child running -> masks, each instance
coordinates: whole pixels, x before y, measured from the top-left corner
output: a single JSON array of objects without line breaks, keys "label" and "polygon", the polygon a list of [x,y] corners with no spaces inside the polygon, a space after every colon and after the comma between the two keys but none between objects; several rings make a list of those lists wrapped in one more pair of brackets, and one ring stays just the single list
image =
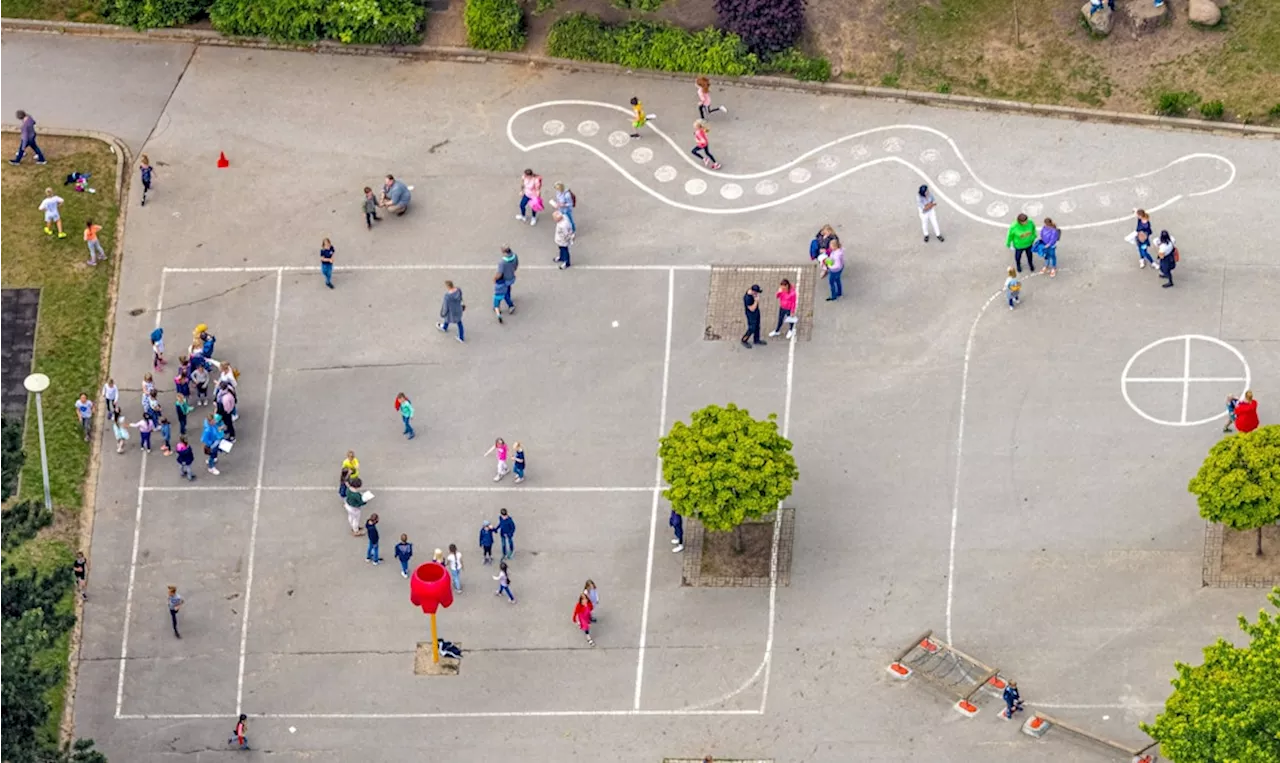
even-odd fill
[{"label": "child running", "polygon": [[695,121],[693,125],[695,142],[696,144],[691,153],[703,160],[704,165],[713,170],[717,170],[722,167],[715,159],[709,149],[708,138],[707,134],[709,129],[704,120],[700,119]]},{"label": "child running", "polygon": [[501,595],[505,593],[509,600],[509,604],[515,604],[516,601],[510,588],[510,582],[507,562],[501,562],[499,566],[499,574],[492,578],[498,582],[498,587],[494,595]]},{"label": "child running", "polygon": [[1015,308],[1020,299],[1020,293],[1021,285],[1016,276],[1016,271],[1014,267],[1010,266],[1007,272],[1007,277],[1004,286],[1004,290],[1008,305],[1011,311]]},{"label": "child running", "polygon": [[591,636],[590,631],[592,605],[585,591],[580,594],[571,618],[583,632],[585,635],[588,645],[594,647],[594,641]]},{"label": "child running", "polygon": [[151,189],[153,174],[153,168],[150,163],[147,154],[140,155],[139,168],[143,190],[141,200],[141,206],[145,206],[147,199],[147,195]]},{"label": "child running", "polygon": [[653,114],[646,114],[642,103],[637,97],[634,97],[629,100],[633,111],[633,128],[634,132],[630,134],[630,138],[641,138],[640,129],[646,125],[648,121],[653,119],[657,116]]},{"label": "child running", "polygon": [[706,119],[708,115],[714,112],[719,111],[727,114],[727,108],[723,106],[711,106],[710,81],[706,76],[699,76],[696,80],[697,92],[699,103],[699,113],[701,119]]}]

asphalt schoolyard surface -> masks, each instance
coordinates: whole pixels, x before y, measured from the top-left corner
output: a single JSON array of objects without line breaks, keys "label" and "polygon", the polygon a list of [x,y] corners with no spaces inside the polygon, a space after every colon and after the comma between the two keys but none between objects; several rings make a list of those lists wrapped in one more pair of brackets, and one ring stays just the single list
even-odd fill
[{"label": "asphalt schoolyard surface", "polygon": [[[805,760],[1104,760],[1059,738],[1034,742],[996,719],[994,704],[966,720],[918,682],[894,683],[884,665],[926,627],[1016,679],[1029,703],[1130,744],[1163,702],[1173,670],[1264,602],[1259,591],[1200,588],[1204,527],[1184,486],[1220,430],[1221,398],[1249,381],[1264,403],[1276,366],[1278,272],[1259,243],[1277,169],[1273,143],[772,92],[717,89],[731,111],[710,118],[719,176],[686,160],[693,86],[487,65],[443,64],[7,35],[3,44],[4,109],[26,108],[44,125],[109,131],[152,157],[157,186],[143,209],[133,188],[112,371],[130,403],[150,362],[146,337],[159,320],[173,352],[196,323],[210,324],[222,355],[242,368],[239,437],[220,474],[182,485],[169,459],[104,451],[75,723],[115,760],[217,756],[237,710],[251,714],[251,738],[265,760],[397,760],[443,750],[462,759],[655,761],[665,756]],[[656,434],[704,404],[732,402],[785,424],[800,467],[792,585],[777,589],[682,589],[661,500],[654,502]],[[825,296],[804,252],[823,222],[835,224],[849,253],[843,301],[815,301],[812,340],[753,349],[704,338],[712,265],[799,267],[802,287]],[[452,541],[466,553],[465,591],[441,617],[441,633],[469,650],[460,677],[414,677],[412,652],[427,630],[392,562],[373,569],[346,530],[334,483],[344,451],[356,449],[382,525],[384,558],[404,531],[421,561]],[[1009,261],[1003,229],[1020,208],[1063,227],[1059,276],[1028,278],[1016,312],[996,296]],[[579,199],[573,269],[554,270],[551,219],[530,227],[512,220],[523,168],[569,183]],[[479,524],[505,506],[518,521],[514,607],[496,600],[474,544]],[[1173,289],[1161,289],[1123,240],[1135,205],[1176,236],[1183,255]],[[410,213],[364,230],[359,190],[391,172],[415,187]],[[502,243],[521,254],[516,314],[499,327],[488,310],[493,266]],[[496,435],[525,443],[531,465],[527,484],[494,483],[486,449]],[[467,295],[466,346],[434,329],[445,278]],[[592,577],[603,599],[592,651],[568,620],[579,585]],[[936,187],[945,242],[922,243],[912,197],[921,181]],[[662,133],[627,141],[626,100],[640,94]],[[183,640],[173,640],[161,598],[168,583],[186,595]],[[399,390],[415,399],[419,438],[406,443],[391,404]],[[324,289],[315,260],[323,236],[337,247],[336,290]],[[103,93],[98,108],[66,110],[72,93]],[[775,273],[767,273],[765,323],[772,323]]]}]

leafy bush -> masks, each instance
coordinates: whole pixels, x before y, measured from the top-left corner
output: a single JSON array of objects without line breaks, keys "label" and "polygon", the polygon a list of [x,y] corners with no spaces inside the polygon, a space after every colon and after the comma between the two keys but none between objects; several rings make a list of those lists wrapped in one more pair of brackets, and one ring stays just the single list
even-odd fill
[{"label": "leafy bush", "polygon": [[[464,15],[468,45],[473,48],[498,51],[517,51],[524,47],[526,40],[523,12],[518,0],[467,0]],[[540,0],[537,12],[545,11]]]},{"label": "leafy bush", "polygon": [[1199,96],[1193,92],[1175,91],[1165,91],[1158,95],[1156,103],[1156,112],[1161,115],[1168,116],[1182,116],[1199,101]]},{"label": "leafy bush", "polygon": [[715,7],[721,28],[740,37],[748,50],[762,57],[781,52],[793,46],[802,32],[805,6],[805,0],[716,0]]},{"label": "leafy bush", "polygon": [[1280,103],[1276,103],[1268,112],[1268,117],[1274,119],[1280,118]]},{"label": "leafy bush", "polygon": [[333,39],[349,44],[408,44],[420,41],[425,18],[425,8],[413,0],[215,0],[209,14],[214,28],[223,34],[245,36],[265,36],[281,42],[310,42],[320,39]]},{"label": "leafy bush", "polygon": [[762,65],[763,69],[769,72],[785,74],[802,81],[815,81],[824,82],[830,80],[832,75],[831,65],[829,61],[822,57],[808,57],[796,49],[792,48],[775,55],[768,57]]},{"label": "leafy bush", "polygon": [[663,0],[611,0],[611,4],[616,8],[640,12],[652,12],[661,7]]},{"label": "leafy bush", "polygon": [[1220,119],[1224,116],[1225,110],[1224,103],[1220,100],[1216,100],[1202,103],[1199,108],[1201,114],[1205,119],[1214,120]]},{"label": "leafy bush", "polygon": [[102,13],[111,22],[140,29],[183,26],[207,15],[213,0],[103,0]]},{"label": "leafy bush", "polygon": [[609,63],[631,67],[668,71],[698,73],[716,76],[736,76],[754,74],[760,66],[757,57],[747,51],[739,37],[711,28],[693,33],[664,22],[633,21],[620,25],[611,25],[585,13],[574,13],[559,19],[551,28],[547,44],[547,53],[553,57]]},{"label": "leafy bush", "polygon": [[43,528],[53,524],[53,512],[45,508],[41,501],[24,501],[16,504],[3,512],[3,521],[0,525],[0,545],[5,551],[9,551],[33,537]]},{"label": "leafy bush", "polygon": [[6,500],[16,492],[18,481],[25,459],[25,455],[22,449],[23,429],[21,422],[5,417],[0,424],[0,480],[0,500]]}]

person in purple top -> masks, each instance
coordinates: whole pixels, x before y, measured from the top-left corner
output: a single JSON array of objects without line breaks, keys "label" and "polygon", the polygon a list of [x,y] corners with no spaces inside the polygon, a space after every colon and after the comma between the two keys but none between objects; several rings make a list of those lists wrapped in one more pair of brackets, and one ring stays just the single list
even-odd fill
[{"label": "person in purple top", "polygon": [[24,157],[26,149],[30,148],[36,156],[36,163],[41,165],[46,164],[46,159],[36,142],[35,120],[23,110],[17,110],[16,117],[21,124],[20,133],[20,143],[15,157],[9,161],[11,165],[19,165]]},{"label": "person in purple top", "polygon": [[1038,240],[1034,248],[1044,259],[1044,266],[1040,272],[1049,274],[1051,278],[1056,276],[1056,247],[1060,239],[1060,230],[1051,218],[1045,217]]}]

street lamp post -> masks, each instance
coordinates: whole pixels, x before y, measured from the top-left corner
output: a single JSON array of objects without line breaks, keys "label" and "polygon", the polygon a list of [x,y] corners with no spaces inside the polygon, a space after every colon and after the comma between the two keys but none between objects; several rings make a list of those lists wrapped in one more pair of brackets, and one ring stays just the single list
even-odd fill
[{"label": "street lamp post", "polygon": [[44,497],[44,502],[46,509],[52,510],[50,486],[42,407],[42,393],[50,386],[50,380],[46,375],[39,373],[32,373],[24,379],[24,387],[30,392],[35,393],[43,481]]}]

